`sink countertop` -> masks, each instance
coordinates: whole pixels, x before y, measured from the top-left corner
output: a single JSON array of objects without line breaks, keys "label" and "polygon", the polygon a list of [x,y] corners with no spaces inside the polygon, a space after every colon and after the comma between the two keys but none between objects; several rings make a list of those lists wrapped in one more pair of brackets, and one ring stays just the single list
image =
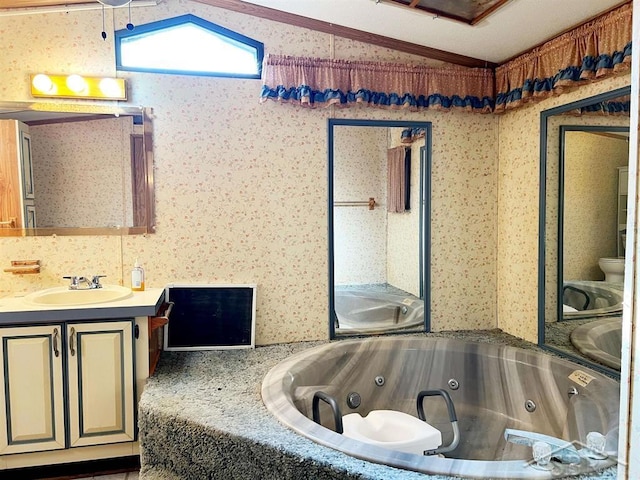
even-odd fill
[{"label": "sink countertop", "polygon": [[25,294],[19,296],[5,297],[0,300],[0,324],[25,324],[43,322],[78,320],[92,320],[147,316],[155,316],[164,300],[164,288],[149,288],[141,292],[133,291],[131,296],[120,300],[101,303],[78,305],[36,305],[24,301]]}]

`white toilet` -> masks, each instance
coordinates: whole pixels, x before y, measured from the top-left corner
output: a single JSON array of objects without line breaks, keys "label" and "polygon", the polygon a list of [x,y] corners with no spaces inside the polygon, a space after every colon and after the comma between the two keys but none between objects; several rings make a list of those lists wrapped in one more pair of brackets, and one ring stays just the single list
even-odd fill
[{"label": "white toilet", "polygon": [[387,410],[376,410],[371,412],[364,418],[358,413],[353,413],[343,416],[344,436],[389,449],[420,455],[426,450],[431,451],[436,450],[442,443],[441,432],[427,423],[417,418],[402,412]]},{"label": "white toilet", "polygon": [[616,258],[600,258],[598,263],[600,268],[605,274],[605,282],[624,283],[624,264],[625,260],[624,257],[620,257]]}]

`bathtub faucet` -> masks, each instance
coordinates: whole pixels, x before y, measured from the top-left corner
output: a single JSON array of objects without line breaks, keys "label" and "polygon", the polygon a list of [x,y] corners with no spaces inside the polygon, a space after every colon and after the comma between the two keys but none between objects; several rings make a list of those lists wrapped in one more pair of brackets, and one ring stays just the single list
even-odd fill
[{"label": "bathtub faucet", "polygon": [[[531,447],[536,461],[536,465],[540,468],[545,468],[551,458],[556,459],[564,464],[579,464],[583,458],[572,443],[555,437],[534,432],[506,428],[504,433],[504,437],[507,442]],[[548,448],[542,448],[545,444]]]},{"label": "bathtub faucet", "polygon": [[551,459],[555,459],[563,464],[574,465],[578,465],[584,459],[588,461],[595,460],[605,460],[609,457],[606,451],[606,436],[598,432],[594,431],[589,432],[586,437],[586,444],[578,451],[573,444],[573,443],[547,435],[527,431],[511,429],[505,429],[504,436],[506,441],[516,444],[524,445],[532,447],[532,452],[535,463],[534,468],[545,470],[552,470]]}]

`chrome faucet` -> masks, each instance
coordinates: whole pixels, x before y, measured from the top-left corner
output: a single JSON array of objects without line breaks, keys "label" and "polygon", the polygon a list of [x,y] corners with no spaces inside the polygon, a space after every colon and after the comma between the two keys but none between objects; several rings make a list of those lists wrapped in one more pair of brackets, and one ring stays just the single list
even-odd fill
[{"label": "chrome faucet", "polygon": [[[102,284],[100,282],[100,278],[104,278],[106,275],[95,275],[90,278],[83,276],[65,276],[62,278],[70,280],[69,289],[72,290],[85,290],[102,288]],[[86,284],[87,286],[81,289],[81,284]]]},{"label": "chrome faucet", "polygon": [[95,289],[99,288],[102,288],[102,284],[100,283],[100,279],[106,277],[106,275],[93,275],[91,281],[92,287],[90,287]]}]

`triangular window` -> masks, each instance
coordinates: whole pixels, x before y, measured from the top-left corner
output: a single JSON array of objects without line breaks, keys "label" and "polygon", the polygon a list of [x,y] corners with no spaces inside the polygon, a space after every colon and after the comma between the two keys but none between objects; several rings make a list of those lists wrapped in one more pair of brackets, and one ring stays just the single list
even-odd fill
[{"label": "triangular window", "polygon": [[124,29],[115,32],[117,70],[177,74],[250,78],[260,78],[264,51],[262,43],[192,15],[182,16],[138,26],[132,31]]}]

